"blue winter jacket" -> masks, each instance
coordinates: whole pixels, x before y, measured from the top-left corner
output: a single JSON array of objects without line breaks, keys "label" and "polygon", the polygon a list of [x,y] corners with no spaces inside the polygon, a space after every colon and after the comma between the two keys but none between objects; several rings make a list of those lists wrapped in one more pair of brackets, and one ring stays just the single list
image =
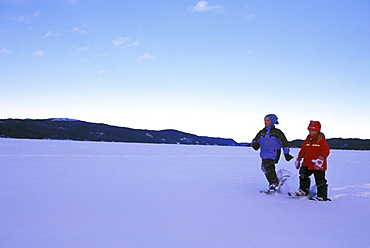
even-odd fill
[{"label": "blue winter jacket", "polygon": [[276,164],[279,160],[281,152],[281,148],[283,148],[284,155],[285,154],[289,154],[290,150],[289,148],[289,144],[286,137],[283,132],[279,129],[275,128],[275,126],[271,126],[266,128],[266,127],[258,132],[255,138],[253,139],[252,144],[256,142],[260,144],[260,155],[261,159],[271,159],[275,161]]}]

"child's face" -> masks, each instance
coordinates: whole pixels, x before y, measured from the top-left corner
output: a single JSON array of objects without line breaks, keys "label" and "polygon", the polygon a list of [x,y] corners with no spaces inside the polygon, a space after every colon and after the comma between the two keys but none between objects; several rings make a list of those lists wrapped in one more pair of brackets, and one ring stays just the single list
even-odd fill
[{"label": "child's face", "polygon": [[271,125],[271,121],[269,117],[265,117],[264,121],[265,125],[265,127],[269,127]]},{"label": "child's face", "polygon": [[318,134],[318,132],[313,130],[309,130],[309,135],[312,136],[316,136],[314,135]]}]

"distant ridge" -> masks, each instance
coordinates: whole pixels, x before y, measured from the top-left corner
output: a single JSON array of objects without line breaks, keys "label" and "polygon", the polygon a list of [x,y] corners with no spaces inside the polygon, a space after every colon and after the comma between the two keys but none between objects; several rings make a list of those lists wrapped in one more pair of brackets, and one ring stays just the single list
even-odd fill
[{"label": "distant ridge", "polygon": [[154,143],[177,144],[208,145],[233,146],[240,145],[232,139],[216,138],[196,135],[175,130],[163,130],[159,131],[127,128],[95,123],[91,123],[73,119],[63,118],[52,118],[50,119],[24,119],[4,119],[0,120],[0,137],[5,138],[45,139],[66,140],[95,141],[118,142]]},{"label": "distant ridge", "polygon": [[[46,139],[65,140],[94,141],[118,142],[153,143],[176,144],[205,145],[234,146],[250,146],[250,143],[236,143],[233,139],[209,137],[205,136],[200,136],[171,129],[158,131],[113,126],[99,123],[92,123],[74,119],[64,118],[52,118],[50,119],[0,119],[0,138]],[[370,139],[354,139],[332,138],[327,140],[331,149],[356,150],[370,150]],[[299,148],[304,140],[294,140],[290,142],[290,146]]]},{"label": "distant ridge", "polygon": [[[331,149],[352,150],[370,150],[370,139],[364,139],[350,138],[346,139],[342,138],[329,138],[331,139],[327,139],[327,141]],[[293,147],[298,147],[300,148],[303,142],[303,140],[295,140],[290,142],[290,146]]]}]

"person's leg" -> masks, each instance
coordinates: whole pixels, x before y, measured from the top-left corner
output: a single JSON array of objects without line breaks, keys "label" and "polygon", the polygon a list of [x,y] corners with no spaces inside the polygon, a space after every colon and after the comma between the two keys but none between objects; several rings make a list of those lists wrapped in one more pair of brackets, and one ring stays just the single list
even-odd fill
[{"label": "person's leg", "polygon": [[317,197],[322,197],[320,198],[326,199],[328,195],[328,186],[327,181],[325,177],[325,171],[318,171],[318,170],[314,172],[314,175],[317,188]]},{"label": "person's leg", "polygon": [[309,170],[308,171],[308,167],[302,166],[300,169],[299,174],[300,184],[299,189],[305,193],[306,193],[306,196],[309,192],[310,186],[311,179],[310,181],[310,176],[311,176],[313,172]]},{"label": "person's leg", "polygon": [[279,181],[276,174],[275,165],[274,160],[270,159],[263,159],[262,162],[261,166],[261,170],[263,171],[270,186],[273,185],[277,186]]}]

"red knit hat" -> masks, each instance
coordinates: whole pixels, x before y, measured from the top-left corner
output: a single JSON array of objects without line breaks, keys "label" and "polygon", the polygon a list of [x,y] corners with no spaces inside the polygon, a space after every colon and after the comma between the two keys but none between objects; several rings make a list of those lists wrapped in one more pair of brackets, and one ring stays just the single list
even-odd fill
[{"label": "red knit hat", "polygon": [[318,121],[310,121],[310,123],[308,127],[308,130],[313,130],[319,132],[321,131],[321,123]]}]

